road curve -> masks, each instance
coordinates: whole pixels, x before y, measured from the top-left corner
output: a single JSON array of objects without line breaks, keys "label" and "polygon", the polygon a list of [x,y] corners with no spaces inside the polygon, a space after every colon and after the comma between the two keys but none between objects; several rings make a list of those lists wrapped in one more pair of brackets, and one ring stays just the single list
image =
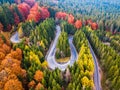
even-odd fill
[{"label": "road curve", "polygon": [[20,43],[21,40],[20,40],[18,32],[16,32],[10,39],[11,42],[14,43]]},{"label": "road curve", "polygon": [[97,58],[89,42],[88,40],[88,42],[90,49],[94,62],[94,81],[95,87],[96,89],[94,90],[102,90],[101,85],[100,76],[98,63]]},{"label": "road curve", "polygon": [[73,36],[71,36],[67,39],[69,39],[69,43],[71,52],[71,56],[69,61],[68,62],[64,64],[60,64],[56,62],[55,57],[56,47],[58,39],[61,33],[61,29],[60,26],[57,25],[56,28],[56,35],[54,40],[52,44],[52,47],[51,47],[49,52],[47,56],[47,61],[50,68],[53,69],[58,68],[62,71],[64,71],[67,67],[69,64],[71,67],[71,64],[72,66],[75,61],[76,60],[77,60],[78,55],[76,50],[72,42],[73,40]]}]

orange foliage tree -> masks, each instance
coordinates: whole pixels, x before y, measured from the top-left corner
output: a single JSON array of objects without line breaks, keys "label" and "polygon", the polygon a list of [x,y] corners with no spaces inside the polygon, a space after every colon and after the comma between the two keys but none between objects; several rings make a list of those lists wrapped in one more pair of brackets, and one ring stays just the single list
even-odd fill
[{"label": "orange foliage tree", "polygon": [[65,20],[67,18],[68,14],[64,12],[58,12],[57,11],[56,16],[57,19],[61,19]]},{"label": "orange foliage tree", "polygon": [[40,83],[39,82],[35,88],[35,90],[39,90],[44,89],[43,85]]},{"label": "orange foliage tree", "polygon": [[43,76],[43,72],[39,70],[38,70],[35,72],[34,79],[39,82],[42,80]]},{"label": "orange foliage tree", "polygon": [[36,23],[40,21],[40,19],[45,19],[50,17],[50,14],[47,8],[45,7],[41,7],[37,4],[39,3],[35,3],[33,7],[30,9],[30,13],[27,18],[27,20],[34,20]]},{"label": "orange foliage tree", "polygon": [[34,20],[36,23],[39,22],[40,18],[41,19],[40,6],[36,3],[30,10],[30,14],[28,15],[27,20]]},{"label": "orange foliage tree", "polygon": [[68,23],[70,24],[74,24],[74,16],[71,14],[69,14],[68,17]]},{"label": "orange foliage tree", "polygon": [[85,21],[85,25],[90,25],[94,22],[90,19],[89,19]]},{"label": "orange foliage tree", "polygon": [[13,65],[12,63],[11,69],[12,73],[13,73],[18,76],[25,77],[26,77],[26,71],[19,66],[21,65],[17,65],[15,62]]},{"label": "orange foliage tree", "polygon": [[37,83],[33,80],[29,82],[28,87],[30,88],[34,88],[36,84]]},{"label": "orange foliage tree", "polygon": [[2,49],[4,49],[6,54],[10,53],[11,49],[10,46],[6,45],[8,44],[3,44],[2,47]]},{"label": "orange foliage tree", "polygon": [[0,61],[4,59],[5,58],[5,54],[2,52],[0,52]]},{"label": "orange foliage tree", "polygon": [[18,60],[22,60],[22,53],[21,49],[17,48],[16,51],[11,51],[11,57]]},{"label": "orange foliage tree", "polygon": [[82,21],[81,20],[77,20],[75,23],[75,27],[78,29],[80,29],[82,26]]},{"label": "orange foliage tree", "polygon": [[10,46],[5,43],[1,37],[0,39],[0,90],[23,90],[22,84],[21,83],[18,79],[17,76],[18,76],[23,79],[24,78],[26,77],[26,70],[22,69],[21,67],[22,53],[21,49],[17,48],[16,50],[12,50]]},{"label": "orange foliage tree", "polygon": [[91,29],[93,30],[97,30],[98,28],[98,24],[94,22],[94,23],[91,24]]},{"label": "orange foliage tree", "polygon": [[16,80],[9,80],[5,83],[4,88],[4,90],[24,90],[22,86],[22,83],[20,81]]}]

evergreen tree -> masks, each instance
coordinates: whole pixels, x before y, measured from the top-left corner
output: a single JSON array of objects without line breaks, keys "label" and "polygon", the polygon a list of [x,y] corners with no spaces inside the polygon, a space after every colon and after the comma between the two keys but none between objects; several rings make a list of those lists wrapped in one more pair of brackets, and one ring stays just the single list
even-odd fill
[{"label": "evergreen tree", "polygon": [[61,58],[69,57],[70,55],[70,49],[68,40],[68,36],[67,33],[63,31],[62,33],[61,31],[61,34],[58,39],[57,47],[56,56],[58,59]]}]

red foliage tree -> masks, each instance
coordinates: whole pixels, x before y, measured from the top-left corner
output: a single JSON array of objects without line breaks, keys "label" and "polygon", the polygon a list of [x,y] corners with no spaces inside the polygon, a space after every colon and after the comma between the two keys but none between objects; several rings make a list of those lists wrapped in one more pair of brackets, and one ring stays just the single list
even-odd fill
[{"label": "red foliage tree", "polygon": [[29,13],[30,7],[27,3],[22,3],[18,5],[18,9],[22,15],[24,20],[26,19]]},{"label": "red foliage tree", "polygon": [[40,8],[41,12],[41,18],[44,19],[51,17],[50,16],[50,14],[47,8],[46,7],[42,7]]},{"label": "red foliage tree", "polygon": [[36,3],[30,10],[30,14],[28,15],[27,20],[34,20],[35,22],[39,22],[40,18],[41,19],[40,6]]},{"label": "red foliage tree", "polygon": [[91,29],[93,30],[97,30],[98,28],[98,24],[94,22],[94,23],[91,24]]},{"label": "red foliage tree", "polygon": [[69,14],[68,17],[68,23],[70,24],[74,24],[74,16],[71,14]]},{"label": "red foliage tree", "polygon": [[78,29],[80,29],[82,26],[82,21],[81,20],[77,20],[75,23],[75,27]]},{"label": "red foliage tree", "polygon": [[63,12],[58,12],[57,11],[56,16],[57,19],[61,19],[65,20],[68,15],[67,13]]},{"label": "red foliage tree", "polygon": [[36,23],[39,22],[41,16],[39,12],[33,12],[29,14],[27,20],[34,20]]},{"label": "red foliage tree", "polygon": [[11,5],[9,8],[9,10],[13,13],[14,17],[14,22],[16,25],[19,24],[20,20],[18,15],[17,14],[14,10],[13,8],[15,8]]},{"label": "red foliage tree", "polygon": [[85,21],[85,25],[90,25],[94,22],[90,19],[89,19]]},{"label": "red foliage tree", "polygon": [[19,24],[20,20],[18,15],[15,13],[14,14],[14,21],[16,25]]},{"label": "red foliage tree", "polygon": [[6,31],[10,31],[12,28],[11,24],[10,23],[7,27]]}]

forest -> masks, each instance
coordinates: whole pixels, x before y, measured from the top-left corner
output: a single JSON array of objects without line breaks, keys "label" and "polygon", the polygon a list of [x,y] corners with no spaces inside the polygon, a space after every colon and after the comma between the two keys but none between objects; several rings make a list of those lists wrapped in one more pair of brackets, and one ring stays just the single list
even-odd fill
[{"label": "forest", "polygon": [[120,1],[118,0],[110,1],[112,0],[77,0],[0,0],[0,90],[119,90],[120,88],[120,5],[119,7]]},{"label": "forest", "polygon": [[51,1],[47,0],[46,2],[42,2],[46,5],[49,6],[49,5],[55,8],[57,9],[55,10],[67,12],[70,13],[72,13],[76,18],[81,19],[84,21],[87,19],[91,19],[94,21],[92,22],[97,22],[99,26],[99,27],[101,30],[110,31],[114,33],[119,32],[120,32],[120,21],[119,23],[120,16],[119,18],[120,12],[120,5],[119,7],[120,1],[118,0],[91,0],[93,1],[89,0],[58,0],[60,1],[56,4],[55,2],[54,5]]}]

